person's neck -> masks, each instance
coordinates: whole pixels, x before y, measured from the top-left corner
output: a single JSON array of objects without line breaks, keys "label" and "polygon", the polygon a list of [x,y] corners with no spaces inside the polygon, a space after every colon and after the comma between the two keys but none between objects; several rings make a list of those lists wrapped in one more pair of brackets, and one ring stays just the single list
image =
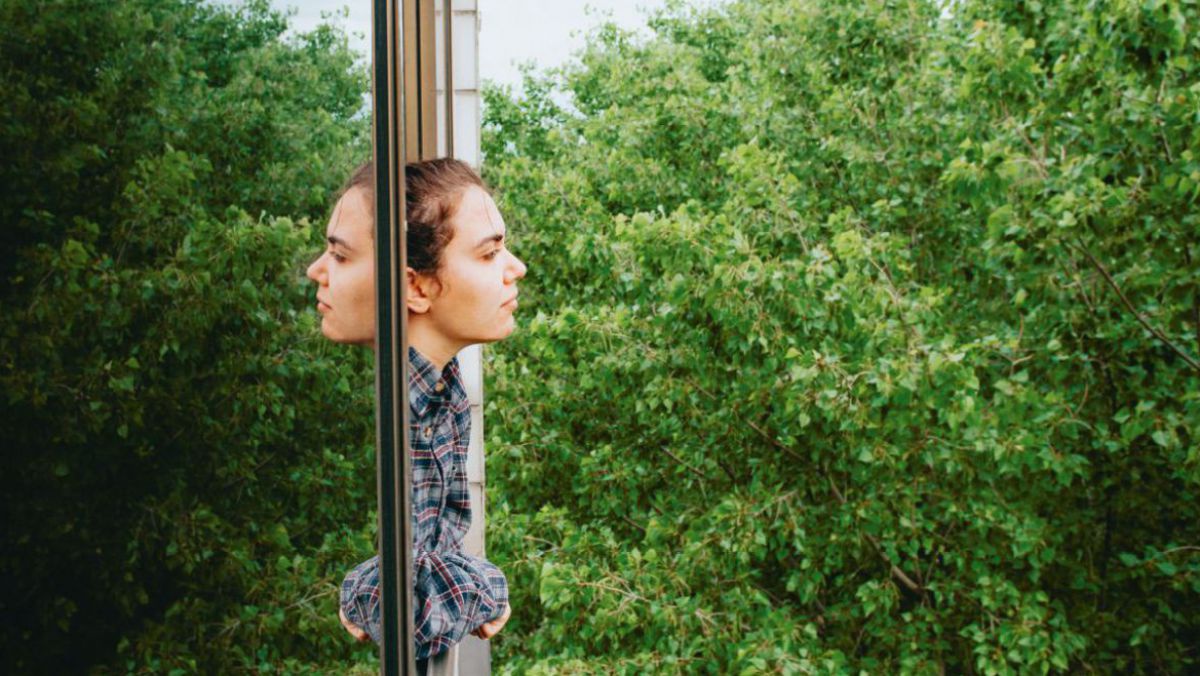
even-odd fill
[{"label": "person's neck", "polygon": [[410,315],[408,325],[408,344],[431,362],[439,372],[454,356],[466,346],[449,340],[426,323]]}]

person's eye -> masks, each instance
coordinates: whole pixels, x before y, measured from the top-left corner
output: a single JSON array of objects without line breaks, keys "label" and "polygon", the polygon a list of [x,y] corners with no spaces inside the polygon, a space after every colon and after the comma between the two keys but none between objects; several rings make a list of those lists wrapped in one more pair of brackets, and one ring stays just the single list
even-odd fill
[{"label": "person's eye", "polygon": [[329,253],[333,259],[337,262],[342,263],[346,262],[346,257],[342,255],[335,251],[331,250]]},{"label": "person's eye", "polygon": [[484,258],[489,261],[494,259],[499,253],[502,249],[498,248],[491,251],[484,255]]}]

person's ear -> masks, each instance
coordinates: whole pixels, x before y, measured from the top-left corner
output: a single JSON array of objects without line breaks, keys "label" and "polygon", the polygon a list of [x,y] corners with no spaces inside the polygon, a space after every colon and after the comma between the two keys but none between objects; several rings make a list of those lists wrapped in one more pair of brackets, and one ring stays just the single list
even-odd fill
[{"label": "person's ear", "polygon": [[430,276],[416,273],[411,267],[406,267],[406,280],[407,292],[406,303],[408,311],[421,314],[429,311],[431,305],[439,290],[438,282]]}]

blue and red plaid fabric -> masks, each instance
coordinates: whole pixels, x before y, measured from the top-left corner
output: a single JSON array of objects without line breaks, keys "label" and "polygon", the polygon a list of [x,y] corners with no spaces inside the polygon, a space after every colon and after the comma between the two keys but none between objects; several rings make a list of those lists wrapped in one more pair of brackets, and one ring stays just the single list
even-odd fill
[{"label": "blue and red plaid fabric", "polygon": [[[422,354],[409,347],[410,436],[413,474],[414,590],[414,623],[417,660],[440,654],[482,624],[500,616],[508,601],[507,582],[502,572],[489,561],[463,553],[462,544],[471,520],[470,500],[466,472],[470,425],[470,406],[461,378],[457,358],[451,360],[440,373]],[[377,556],[356,566],[344,579],[341,589],[341,607],[350,621],[365,630],[377,644],[381,639],[380,576]]]}]

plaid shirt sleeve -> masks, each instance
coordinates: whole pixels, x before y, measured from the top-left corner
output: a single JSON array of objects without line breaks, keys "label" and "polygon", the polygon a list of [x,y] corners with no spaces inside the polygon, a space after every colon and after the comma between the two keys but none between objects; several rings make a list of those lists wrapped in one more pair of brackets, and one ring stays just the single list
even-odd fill
[{"label": "plaid shirt sleeve", "polygon": [[[414,622],[417,659],[424,659],[442,652],[463,639],[468,633],[486,622],[499,617],[508,602],[508,592],[506,580],[502,572],[488,561],[459,552],[451,553],[418,552],[414,559],[414,589],[415,595]],[[377,644],[381,641],[380,573],[377,555],[357,566],[346,576],[341,589],[341,605],[348,619],[354,624],[364,629]]]},{"label": "plaid shirt sleeve", "polygon": [[[465,469],[470,426],[469,404],[455,359],[440,372],[410,347],[410,435],[413,469],[413,529],[414,633],[418,660],[442,653],[479,626],[500,616],[508,603],[508,587],[503,573],[487,560],[466,554],[461,547],[471,520],[470,497]],[[341,587],[341,607],[349,621],[365,630],[377,644],[381,639],[380,569],[377,556],[355,567],[346,577]]]}]

